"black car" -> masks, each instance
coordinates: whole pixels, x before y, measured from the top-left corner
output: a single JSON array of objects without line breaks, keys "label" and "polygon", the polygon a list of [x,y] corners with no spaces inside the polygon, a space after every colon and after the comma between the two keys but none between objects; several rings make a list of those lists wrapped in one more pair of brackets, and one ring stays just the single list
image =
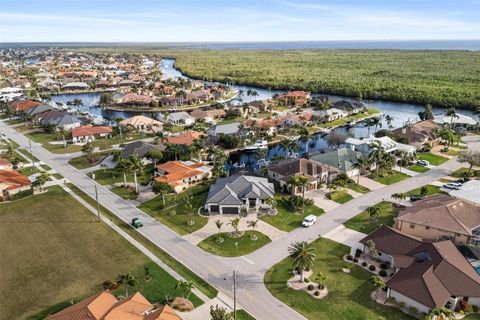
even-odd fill
[{"label": "black car", "polygon": [[423,197],[421,196],[411,196],[410,199],[411,202],[415,202],[423,199]]}]

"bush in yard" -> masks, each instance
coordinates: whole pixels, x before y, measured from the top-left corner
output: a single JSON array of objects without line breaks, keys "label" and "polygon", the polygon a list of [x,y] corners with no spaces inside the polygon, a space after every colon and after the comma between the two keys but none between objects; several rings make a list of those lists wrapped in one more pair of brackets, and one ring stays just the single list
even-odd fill
[{"label": "bush in yard", "polygon": [[381,269],[385,270],[388,269],[388,265],[386,263],[382,263],[380,266],[380,270]]},{"label": "bush in yard", "polygon": [[364,261],[363,263],[362,261],[362,266],[365,267],[369,266],[368,265],[368,263]]},{"label": "bush in yard", "polygon": [[305,283],[309,283],[310,282],[309,278],[305,278],[304,281]]},{"label": "bush in yard", "polygon": [[354,258],[353,261],[354,263],[358,263],[359,260],[356,258]]},{"label": "bush in yard", "polygon": [[307,287],[308,290],[310,291],[314,289],[314,285],[313,284],[309,284]]},{"label": "bush in yard", "polygon": [[360,257],[360,256],[362,252],[360,249],[356,249],[355,253],[355,257],[358,257],[356,258]]},{"label": "bush in yard", "polygon": [[384,270],[380,270],[379,273],[380,276],[385,277],[387,276],[387,272]]},{"label": "bush in yard", "polygon": [[418,314],[418,309],[412,306],[413,307],[409,307],[409,313],[413,314],[414,315]]},{"label": "bush in yard", "polygon": [[339,199],[348,194],[348,193],[347,189],[341,189],[339,190],[330,192],[326,194],[327,198],[334,201]]},{"label": "bush in yard", "polygon": [[315,296],[319,296],[320,295],[320,291],[315,291],[314,294]]},{"label": "bush in yard", "polygon": [[346,259],[350,261],[354,260],[352,259],[354,258],[350,255],[347,255]]},{"label": "bush in yard", "polygon": [[376,269],[377,268],[373,265],[370,265],[369,268],[370,271],[375,271]]}]

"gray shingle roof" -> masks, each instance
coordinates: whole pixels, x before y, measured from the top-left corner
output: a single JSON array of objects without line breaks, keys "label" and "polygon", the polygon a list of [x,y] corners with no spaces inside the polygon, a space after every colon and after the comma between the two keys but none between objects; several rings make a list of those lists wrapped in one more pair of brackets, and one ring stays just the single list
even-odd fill
[{"label": "gray shingle roof", "polygon": [[274,188],[273,184],[268,182],[268,179],[260,177],[235,175],[225,178],[219,178],[215,184],[211,186],[207,198],[207,203],[212,203],[224,205],[241,205],[243,202],[239,199],[250,198],[256,198],[265,199],[274,196]]}]

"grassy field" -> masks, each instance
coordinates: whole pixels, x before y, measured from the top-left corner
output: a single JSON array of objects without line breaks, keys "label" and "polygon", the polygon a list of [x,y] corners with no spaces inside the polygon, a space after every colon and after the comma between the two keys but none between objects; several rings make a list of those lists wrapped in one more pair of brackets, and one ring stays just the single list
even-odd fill
[{"label": "grassy field", "polygon": [[393,308],[386,307],[376,303],[369,297],[374,288],[369,282],[371,274],[355,265],[349,275],[341,271],[344,264],[342,256],[349,252],[350,248],[330,240],[323,238],[316,240],[312,243],[316,256],[316,265],[313,269],[314,273],[313,280],[316,273],[321,272],[325,274],[326,278],[325,284],[329,291],[328,295],[324,298],[319,300],[302,291],[296,291],[287,287],[286,283],[291,276],[292,262],[287,258],[276,264],[265,274],[264,281],[267,288],[274,296],[294,309],[309,319],[314,320],[332,319],[353,320],[399,320],[414,319]]},{"label": "grassy field", "polygon": [[82,169],[88,168],[99,164],[106,157],[112,153],[108,151],[104,151],[104,152],[93,153],[93,157],[97,160],[91,163],[89,162],[86,155],[74,158],[69,160],[68,163],[77,169],[81,170]]},{"label": "grassy field", "polygon": [[305,213],[299,212],[291,212],[285,205],[281,200],[281,195],[276,195],[277,205],[277,209],[278,213],[275,215],[264,215],[258,218],[272,225],[281,230],[289,232],[299,227],[301,223],[305,217],[312,214],[318,216],[324,213],[324,210],[314,205],[305,208]]},{"label": "grassy field", "polygon": [[243,310],[238,310],[236,314],[237,320],[254,320],[256,319],[245,311]]},{"label": "grassy field", "polygon": [[418,160],[424,160],[429,161],[430,164],[436,166],[441,164],[447,161],[449,159],[448,158],[433,154],[429,152],[424,152],[426,153],[418,153]]},{"label": "grassy field", "polygon": [[[180,194],[167,196],[166,197],[167,209],[162,209],[163,205],[163,201],[161,196],[158,196],[149,201],[145,202],[137,207],[154,217],[163,224],[181,235],[188,234],[193,232],[203,227],[208,222],[208,218],[197,215],[198,208],[203,207],[206,201],[208,191],[210,183],[204,185],[200,184],[188,189]],[[186,207],[184,202],[188,196],[196,194],[193,198],[191,203],[194,209],[194,213],[190,219],[195,222],[193,225],[187,225],[188,217],[186,213]],[[176,206],[172,207],[173,204],[177,204]]]},{"label": "grassy field", "polygon": [[[49,312],[54,312],[68,305],[71,300],[78,301],[101,290],[101,283],[106,280],[113,279],[120,273],[132,272],[140,277],[143,272],[143,266],[149,263],[149,259],[105,225],[97,222],[95,216],[59,187],[53,187],[46,193],[0,205],[0,240],[10,245],[0,247],[2,278],[2,298],[0,304],[0,313],[7,319],[20,319],[35,315],[45,309]],[[147,298],[157,299],[162,295],[173,292],[174,279],[158,267],[150,266],[157,281],[143,285]],[[45,314],[35,318],[43,319]]]},{"label": "grassy field", "polygon": [[407,169],[413,171],[421,173],[425,172],[429,170],[430,169],[422,165],[415,164],[415,165],[408,166]]},{"label": "grassy field", "polygon": [[371,191],[367,188],[361,185],[356,183],[356,179],[355,181],[351,180],[349,180],[345,187],[359,193],[365,194]]},{"label": "grassy field", "polygon": [[[39,159],[30,153],[31,152],[24,149],[18,149],[18,152],[25,156],[30,162],[33,158],[33,161],[38,162],[39,162]],[[22,159],[24,159],[23,156]]]},{"label": "grassy field", "polygon": [[38,172],[38,171],[37,167],[29,166],[31,167],[25,167],[17,171],[22,175],[27,176],[27,177],[32,175]]},{"label": "grassy field", "polygon": [[[213,235],[201,241],[198,245],[203,250],[219,256],[234,257],[246,255],[254,251],[271,242],[271,240],[265,235],[257,231],[253,233],[258,237],[256,241],[249,239],[254,231],[248,230],[241,236],[237,238],[233,238],[227,233],[221,233],[217,235]],[[216,239],[219,235],[225,240],[221,243],[218,243]]]},{"label": "grassy field", "polygon": [[[461,168],[451,173],[450,176],[457,178],[461,178],[465,177],[465,174],[467,174],[469,170],[468,168]],[[480,170],[473,170],[473,168],[471,172],[473,172],[477,177],[480,173]]]},{"label": "grassy field", "polygon": [[[123,183],[124,181],[123,170],[115,168],[106,168],[97,170],[90,174],[95,174],[95,180],[99,183],[103,185],[112,185],[116,183]],[[143,173],[137,173],[137,179],[138,183],[146,182],[150,182],[154,170],[153,166],[148,166],[150,167],[145,167]],[[127,182],[132,183],[134,182],[134,177],[132,173],[127,173]]]},{"label": "grassy field", "polygon": [[[137,232],[126,223],[120,220],[110,211],[101,205],[100,206],[100,210],[101,214],[107,217],[124,231],[138,241],[153,253],[166,264],[173,269],[179,274],[186,279],[193,282],[197,288],[210,298],[216,297],[218,291],[197,275],[180,263],[167,253],[158,247],[149,240]],[[68,182],[68,187],[75,193],[92,206],[96,206],[95,200],[90,197],[74,185]]]},{"label": "grassy field", "polygon": [[336,203],[343,204],[353,199],[353,197],[349,194],[347,193],[342,196],[338,198],[337,198],[334,200]]},{"label": "grassy field", "polygon": [[463,106],[470,107],[480,105],[480,52],[444,51],[354,50],[291,50],[287,51],[207,50],[185,50],[181,51],[160,52],[163,56],[176,57],[176,66],[187,75],[195,78],[252,85],[269,88],[288,89],[298,89],[365,98],[412,102],[423,104],[428,103],[444,106]]},{"label": "grassy field", "polygon": [[393,170],[389,170],[391,171],[379,172],[378,174],[374,173],[370,174],[368,177],[380,183],[387,185],[393,184],[398,182],[409,178],[409,176],[403,173]]},{"label": "grassy field", "polygon": [[116,187],[109,190],[111,191],[120,197],[126,200],[133,200],[137,199],[138,195],[132,189],[123,187]]},{"label": "grassy field", "polygon": [[[428,196],[440,193],[444,193],[440,190],[440,187],[432,185],[426,185],[427,194],[426,195]],[[422,187],[418,188],[417,188],[410,191],[407,193],[411,196],[420,195],[421,193],[421,189]]]},{"label": "grassy field", "polygon": [[374,230],[380,225],[383,224],[389,226],[393,226],[394,221],[393,219],[398,215],[399,209],[392,206],[392,203],[386,201],[382,201],[374,206],[380,208],[380,214],[376,222],[371,222],[369,214],[366,210],[357,215],[344,223],[344,226],[350,229],[354,230],[368,234]]}]

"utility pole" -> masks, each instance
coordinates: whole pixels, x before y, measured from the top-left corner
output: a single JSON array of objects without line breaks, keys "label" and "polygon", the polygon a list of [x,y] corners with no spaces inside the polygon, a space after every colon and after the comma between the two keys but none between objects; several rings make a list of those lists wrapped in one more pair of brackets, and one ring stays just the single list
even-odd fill
[{"label": "utility pole", "polygon": [[100,216],[99,203],[98,198],[98,194],[97,185],[95,185],[95,195],[96,199],[97,211],[98,220],[99,222],[101,221]]},{"label": "utility pole", "polygon": [[30,154],[30,158],[33,166],[34,171],[36,171],[34,158],[33,157],[33,153],[32,148],[31,141],[32,140],[28,139],[29,143]]},{"label": "utility pole", "polygon": [[236,313],[236,295],[237,277],[237,272],[234,268],[233,273],[233,319],[236,320],[237,320]]}]

